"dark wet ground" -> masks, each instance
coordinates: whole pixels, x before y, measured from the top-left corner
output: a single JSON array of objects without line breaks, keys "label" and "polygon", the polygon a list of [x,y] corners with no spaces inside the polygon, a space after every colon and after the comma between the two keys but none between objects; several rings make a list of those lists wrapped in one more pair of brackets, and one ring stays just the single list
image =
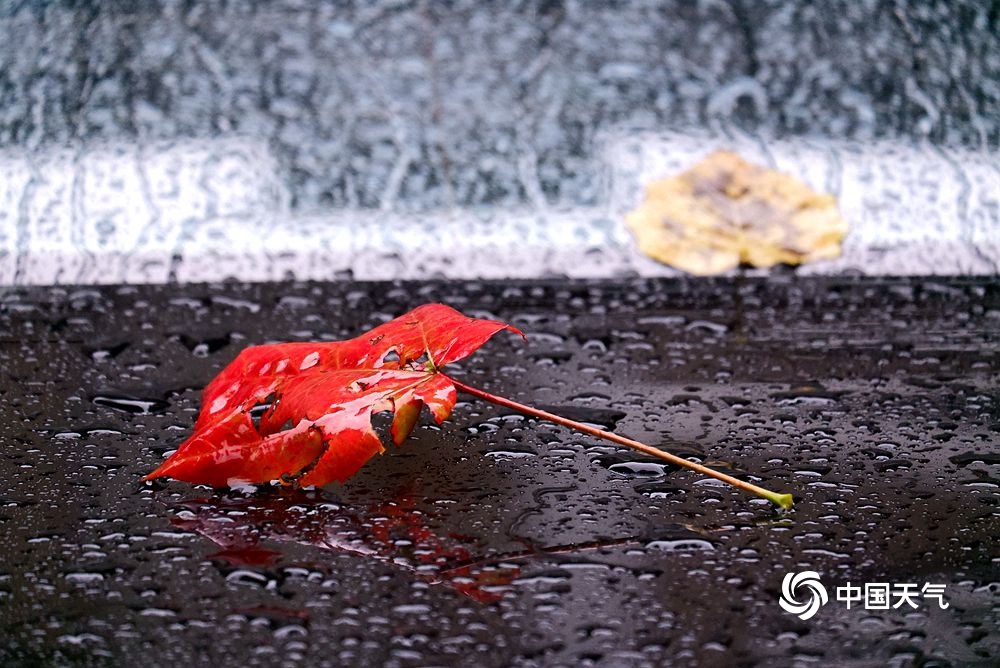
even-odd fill
[{"label": "dark wet ground", "polygon": [[[0,463],[0,665],[370,665],[659,665],[665,663],[808,665],[988,665],[1000,655],[1000,447],[1000,284],[994,282],[778,278],[763,281],[477,284],[288,284],[9,290],[0,298],[0,424],[4,425]],[[272,340],[343,339],[425,301],[444,301],[468,313],[505,319],[527,331],[529,342],[502,335],[463,363],[462,379],[498,393],[560,410],[796,495],[799,503],[788,513],[700,477],[477,401],[462,402],[444,426],[420,426],[407,446],[376,460],[347,484],[318,491],[216,492],[179,483],[148,485],[139,480],[185,437],[195,418],[200,388],[245,345]],[[918,609],[871,610],[834,600],[834,589],[849,582],[944,583],[948,608],[918,597]],[[832,599],[806,622],[782,610],[776,601],[785,573],[817,570]]]}]

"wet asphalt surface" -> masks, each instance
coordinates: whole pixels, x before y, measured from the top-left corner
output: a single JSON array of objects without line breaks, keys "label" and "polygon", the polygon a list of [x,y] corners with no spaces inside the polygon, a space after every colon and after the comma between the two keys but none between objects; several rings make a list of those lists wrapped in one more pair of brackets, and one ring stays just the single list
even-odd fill
[{"label": "wet asphalt surface", "polygon": [[[999,284],[989,280],[803,279],[779,275],[767,280],[372,284],[303,284],[7,289],[0,299],[0,424],[4,424],[0,457],[0,665],[14,665],[484,665],[878,665],[989,665],[1000,653],[1000,447]],[[605,427],[797,496],[790,513],[661,463],[474,400],[461,401],[449,421],[437,428],[426,417],[407,445],[374,460],[351,481],[319,490],[218,491],[184,484],[139,482],[188,434],[199,406],[199,391],[244,345],[271,341],[345,338],[427,301],[444,301],[470,314],[509,320],[530,337],[499,336],[453,371],[463,381]],[[875,610],[837,600],[835,588],[866,583],[944,584],[947,609],[923,596],[897,609]],[[816,570],[831,600],[804,621],[777,605],[785,573]]]}]

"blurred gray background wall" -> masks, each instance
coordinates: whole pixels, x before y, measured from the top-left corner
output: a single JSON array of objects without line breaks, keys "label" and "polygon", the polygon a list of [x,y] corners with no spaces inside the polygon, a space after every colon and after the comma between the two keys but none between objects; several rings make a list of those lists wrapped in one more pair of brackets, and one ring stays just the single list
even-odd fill
[{"label": "blurred gray background wall", "polygon": [[[842,259],[810,270],[880,273],[996,273],[999,259],[1000,3],[963,1],[915,2],[520,2],[210,2],[0,3],[0,283],[22,283],[362,277],[593,275],[672,272],[636,255],[620,216],[638,201],[642,184],[723,145],[795,174],[840,197],[854,228]],[[501,251],[513,257],[502,269],[483,261]]]}]

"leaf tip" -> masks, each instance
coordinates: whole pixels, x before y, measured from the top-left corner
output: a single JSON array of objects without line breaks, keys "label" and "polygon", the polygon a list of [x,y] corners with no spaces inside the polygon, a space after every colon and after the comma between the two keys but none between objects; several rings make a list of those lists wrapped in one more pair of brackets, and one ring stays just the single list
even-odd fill
[{"label": "leaf tip", "polygon": [[151,481],[169,475],[164,470],[169,463],[169,458],[154,469],[154,470],[143,476],[141,480],[145,482]]},{"label": "leaf tip", "polygon": [[525,341],[529,339],[524,332],[517,328],[511,325],[507,324],[506,327],[509,331],[518,335]]}]

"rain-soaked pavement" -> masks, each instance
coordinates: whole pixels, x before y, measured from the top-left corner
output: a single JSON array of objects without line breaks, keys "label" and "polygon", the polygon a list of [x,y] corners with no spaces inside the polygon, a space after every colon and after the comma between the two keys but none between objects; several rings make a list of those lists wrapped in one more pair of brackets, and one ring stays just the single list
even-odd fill
[{"label": "rain-soaked pavement", "polygon": [[[1000,653],[1000,501],[999,284],[985,280],[799,279],[779,275],[766,280],[489,283],[304,284],[8,289],[0,299],[0,422],[4,427],[0,465],[0,665],[19,665],[550,665],[770,664],[775,665],[989,665]],[[270,341],[344,338],[427,301],[444,301],[472,315],[502,318],[525,330],[530,341],[500,335],[455,372],[467,382],[589,421],[796,495],[798,505],[789,513],[695,475],[478,401],[461,402],[444,426],[422,425],[407,445],[373,461],[348,483],[319,490],[216,491],[179,483],[145,484],[139,480],[177,446],[194,422],[201,387],[245,345]],[[784,575],[815,570],[830,596],[814,617],[803,621],[777,604]],[[842,600],[837,588],[884,582],[890,587],[889,610]],[[925,584],[945,586],[941,602],[920,591]],[[910,602],[894,595],[913,584]]]}]

